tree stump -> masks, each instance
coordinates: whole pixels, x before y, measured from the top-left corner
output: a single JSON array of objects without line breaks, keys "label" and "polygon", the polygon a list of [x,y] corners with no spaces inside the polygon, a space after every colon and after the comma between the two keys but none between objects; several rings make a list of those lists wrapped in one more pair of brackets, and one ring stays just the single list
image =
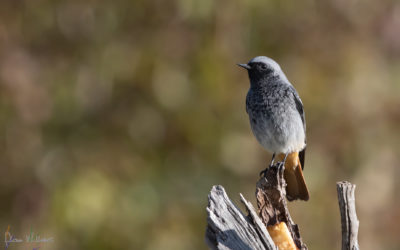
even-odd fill
[{"label": "tree stump", "polygon": [[[247,211],[248,215],[244,215],[233,203],[229,198],[222,186],[213,186],[208,198],[207,215],[206,242],[210,249],[233,249],[248,250],[253,249],[284,250],[299,249],[303,250],[308,248],[301,239],[299,228],[291,219],[286,200],[286,183],[283,176],[284,165],[280,163],[278,163],[268,169],[264,177],[260,178],[256,185],[256,196],[258,208],[258,214],[252,205],[240,194],[241,201],[244,205]],[[359,250],[357,239],[358,229],[358,221],[355,210],[354,193],[355,185],[347,182],[337,182],[339,204],[342,221],[342,250]]]}]

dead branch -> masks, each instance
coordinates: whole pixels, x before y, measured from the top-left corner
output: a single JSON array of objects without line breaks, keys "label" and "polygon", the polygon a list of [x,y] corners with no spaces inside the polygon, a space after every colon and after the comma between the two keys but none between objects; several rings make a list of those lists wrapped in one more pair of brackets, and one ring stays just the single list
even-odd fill
[{"label": "dead branch", "polygon": [[345,181],[341,182],[337,182],[337,190],[341,217],[342,239],[342,250],[359,250],[358,239],[357,241],[358,235],[359,222],[357,218],[355,204],[355,189],[356,185],[350,183]]}]

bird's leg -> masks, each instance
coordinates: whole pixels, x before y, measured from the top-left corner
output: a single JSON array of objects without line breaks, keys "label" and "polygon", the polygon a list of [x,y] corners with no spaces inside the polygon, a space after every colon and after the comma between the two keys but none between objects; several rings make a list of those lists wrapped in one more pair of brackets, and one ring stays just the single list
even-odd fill
[{"label": "bird's leg", "polygon": [[[275,153],[273,153],[271,161],[269,165],[269,167],[272,167],[274,163]],[[265,176],[266,173],[268,169],[267,167],[266,169],[260,172],[260,176]]]},{"label": "bird's leg", "polygon": [[275,153],[273,153],[271,161],[269,165],[269,167],[273,166],[274,163]]},{"label": "bird's leg", "polygon": [[280,168],[284,168],[286,160],[289,154],[290,153],[286,153],[284,158],[282,162],[281,161],[278,167]]},{"label": "bird's leg", "polygon": [[283,164],[285,164],[287,158],[289,154],[290,153],[286,153],[284,159],[283,160]]}]

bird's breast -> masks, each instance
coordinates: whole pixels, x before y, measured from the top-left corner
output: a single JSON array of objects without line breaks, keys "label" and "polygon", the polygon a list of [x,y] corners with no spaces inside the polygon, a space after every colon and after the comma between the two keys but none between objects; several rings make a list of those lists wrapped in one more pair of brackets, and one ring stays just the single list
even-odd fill
[{"label": "bird's breast", "polygon": [[286,153],[296,151],[300,151],[305,145],[305,134],[301,118],[294,106],[293,108],[284,98],[276,98],[276,96],[258,95],[249,91],[246,102],[247,110],[252,131],[258,141],[263,147],[269,151],[279,153]]}]

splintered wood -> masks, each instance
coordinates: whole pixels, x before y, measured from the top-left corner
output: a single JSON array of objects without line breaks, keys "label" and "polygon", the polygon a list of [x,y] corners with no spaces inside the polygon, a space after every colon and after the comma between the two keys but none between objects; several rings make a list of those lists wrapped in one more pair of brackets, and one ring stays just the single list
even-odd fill
[{"label": "splintered wood", "polygon": [[[287,207],[286,198],[286,185],[283,175],[283,168],[282,164],[278,163],[266,170],[265,176],[260,179],[257,183],[256,190],[256,196],[259,216],[250,202],[240,195],[241,202],[245,205],[248,215],[244,215],[228,197],[222,186],[214,186],[211,191],[208,197],[206,238],[206,242],[211,249],[226,250],[248,250],[252,249],[269,250],[293,250],[298,249],[302,250],[307,249],[306,245],[302,242],[298,227],[292,220]],[[342,250],[359,250],[357,239],[359,222],[356,215],[354,198],[354,193],[355,185],[347,182],[339,182],[337,184],[339,203],[342,221]]]},{"label": "splintered wood", "polygon": [[[281,163],[278,163],[268,169],[264,177],[263,177],[257,182],[256,191],[257,204],[259,209],[259,214],[263,222],[267,227],[271,237],[280,250],[299,249],[303,250],[308,248],[302,241],[298,227],[291,219],[287,206],[286,197],[286,189],[285,191],[286,184],[283,175],[283,168]],[[292,242],[294,242],[294,247]]]},{"label": "splintered wood", "polygon": [[233,203],[228,197],[223,187],[218,185],[213,187],[209,195],[208,200],[207,212],[208,216],[207,219],[206,238],[206,242],[210,249],[227,250],[229,249],[234,250],[248,250],[252,249],[269,250],[277,250],[265,226],[261,221],[252,205],[241,196],[241,201],[245,206],[249,216],[245,216]]},{"label": "splintered wood", "polygon": [[284,222],[280,222],[280,223],[270,226],[267,227],[268,232],[270,235],[275,244],[278,248],[280,250],[284,249],[285,250],[294,250],[298,249],[295,244],[285,223]]}]

